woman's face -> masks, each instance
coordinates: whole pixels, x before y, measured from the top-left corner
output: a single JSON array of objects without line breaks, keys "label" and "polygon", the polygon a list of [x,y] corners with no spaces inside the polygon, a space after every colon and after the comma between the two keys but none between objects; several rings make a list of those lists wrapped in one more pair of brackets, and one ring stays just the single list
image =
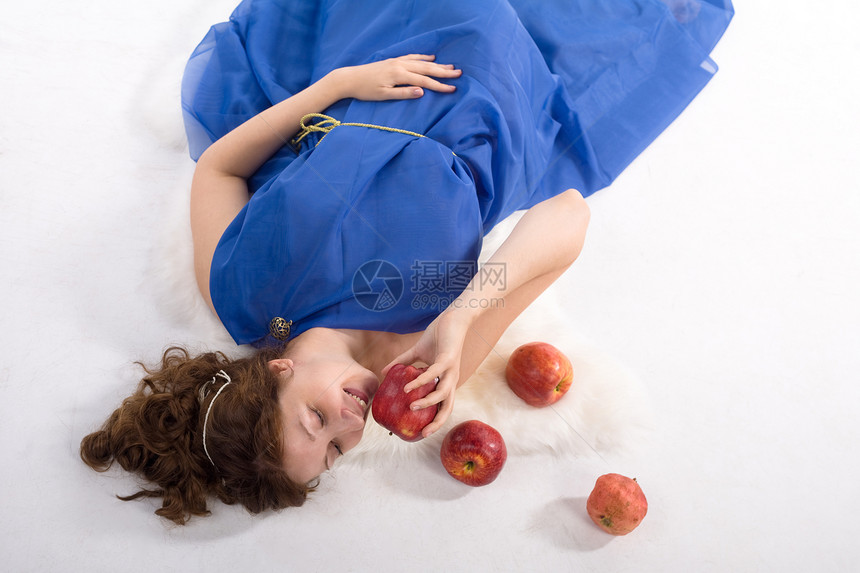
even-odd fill
[{"label": "woman's face", "polygon": [[294,363],[290,359],[273,360],[269,366],[279,371],[283,381],[279,398],[284,423],[285,469],[289,477],[298,483],[307,483],[332,467],[338,457],[358,444],[362,436],[371,400],[379,385],[379,380],[374,374],[350,358],[321,355],[312,359]]}]

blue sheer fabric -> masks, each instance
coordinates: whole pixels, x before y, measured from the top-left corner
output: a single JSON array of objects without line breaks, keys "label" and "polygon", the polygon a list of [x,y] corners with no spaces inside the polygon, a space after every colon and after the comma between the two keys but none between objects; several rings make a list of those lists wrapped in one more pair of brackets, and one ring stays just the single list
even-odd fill
[{"label": "blue sheer fabric", "polygon": [[483,236],[506,216],[574,187],[586,196],[606,186],[672,122],[717,71],[709,55],[734,13],[729,0],[432,0],[368,0],[356,1],[244,0],[225,23],[214,25],[189,59],[183,80],[182,103],[191,156],[196,160],[211,143],[262,110],[293,95],[333,69],[414,53],[436,54],[438,62],[454,64],[464,72],[453,95],[429,92],[417,100],[378,102],[343,100],[322,112],[344,122],[369,123],[422,133],[424,138],[361,127],[337,126],[317,147],[318,136],[307,137],[297,151],[286,145],[248,181],[252,197],[221,238],[211,266],[210,290],[218,316],[238,344],[271,342],[270,321],[277,317],[292,321],[290,337],[316,326],[406,332],[424,329],[474,274]]}]

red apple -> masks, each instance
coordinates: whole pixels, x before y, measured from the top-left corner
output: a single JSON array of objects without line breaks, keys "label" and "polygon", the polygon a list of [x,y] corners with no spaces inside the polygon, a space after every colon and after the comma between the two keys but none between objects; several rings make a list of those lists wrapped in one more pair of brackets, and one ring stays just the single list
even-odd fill
[{"label": "red apple", "polygon": [[450,430],[443,440],[441,451],[441,459],[444,467],[452,477],[470,486],[484,486],[494,481],[503,468],[507,455],[505,443],[500,433],[490,426],[477,420],[470,420],[459,424]]},{"label": "red apple", "polygon": [[592,520],[603,530],[614,535],[625,535],[632,531],[639,525],[646,514],[648,505],[645,496],[635,478],[632,479],[619,474],[611,473],[599,477],[593,490],[587,500],[587,511]]},{"label": "red apple", "polygon": [[547,406],[556,402],[569,390],[573,379],[573,371],[571,363],[562,352],[550,344],[541,342],[532,342],[518,347],[509,358],[506,369],[506,379],[511,390],[528,404],[537,407]]},{"label": "red apple", "polygon": [[402,439],[408,442],[418,441],[422,439],[421,431],[435,418],[438,407],[430,407],[414,411],[409,408],[412,402],[426,396],[435,389],[435,384],[426,384],[405,393],[403,389],[406,385],[424,372],[427,368],[416,368],[410,365],[396,364],[390,368],[386,376],[374,396],[372,402],[372,413],[375,421]]}]

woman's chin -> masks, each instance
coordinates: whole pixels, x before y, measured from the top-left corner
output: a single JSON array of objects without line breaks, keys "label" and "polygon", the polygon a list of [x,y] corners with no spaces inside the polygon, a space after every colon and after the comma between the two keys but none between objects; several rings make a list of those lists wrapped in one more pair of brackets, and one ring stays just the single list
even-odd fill
[{"label": "woman's chin", "polygon": [[366,376],[363,382],[364,386],[363,387],[369,398],[372,399],[379,387],[381,383],[380,379],[371,371],[367,369]]}]

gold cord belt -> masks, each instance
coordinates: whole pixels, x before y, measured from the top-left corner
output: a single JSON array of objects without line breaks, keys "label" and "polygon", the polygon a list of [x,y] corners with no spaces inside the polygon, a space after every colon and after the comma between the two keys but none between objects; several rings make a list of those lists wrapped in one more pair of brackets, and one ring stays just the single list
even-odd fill
[{"label": "gold cord belt", "polygon": [[[349,126],[362,127],[403,134],[421,138],[427,138],[422,134],[406,130],[373,124],[364,123],[342,122],[324,114],[316,113],[311,113],[303,116],[300,121],[300,132],[289,142],[297,154],[300,152],[299,143],[308,135],[313,132],[320,132],[324,134],[315,145],[319,145],[328,133],[336,127],[341,126]],[[307,122],[313,119],[320,119],[321,121],[312,124]],[[457,155],[452,150],[453,156]]]},{"label": "gold cord belt", "polygon": [[[306,136],[313,132],[320,132],[324,134],[316,144],[318,146],[328,133],[336,127],[341,126],[348,126],[363,127],[404,134],[416,137],[426,137],[425,135],[411,131],[372,124],[362,123],[342,122],[324,114],[316,113],[311,113],[302,117],[300,121],[300,131],[289,143],[297,150],[300,143]],[[313,119],[321,119],[316,123],[308,123]]]}]

